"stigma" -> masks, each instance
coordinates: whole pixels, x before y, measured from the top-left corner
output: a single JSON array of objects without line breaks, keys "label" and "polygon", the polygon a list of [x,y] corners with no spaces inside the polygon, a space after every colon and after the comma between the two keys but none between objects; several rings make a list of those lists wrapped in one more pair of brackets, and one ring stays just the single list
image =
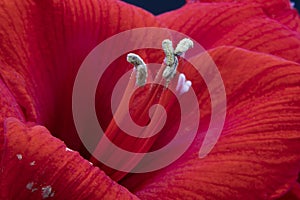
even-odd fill
[{"label": "stigma", "polygon": [[189,91],[190,87],[192,86],[192,82],[186,79],[185,75],[182,73],[181,72],[178,78],[177,87],[176,85],[176,90],[179,94],[180,95],[181,95]]}]

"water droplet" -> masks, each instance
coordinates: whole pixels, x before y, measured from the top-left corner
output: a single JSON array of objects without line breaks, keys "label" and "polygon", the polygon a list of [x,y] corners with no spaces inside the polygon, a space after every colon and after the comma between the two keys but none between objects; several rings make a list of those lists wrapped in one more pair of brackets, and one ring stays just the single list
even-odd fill
[{"label": "water droplet", "polygon": [[32,161],[30,164],[30,166],[34,166],[35,165],[35,161]]}]

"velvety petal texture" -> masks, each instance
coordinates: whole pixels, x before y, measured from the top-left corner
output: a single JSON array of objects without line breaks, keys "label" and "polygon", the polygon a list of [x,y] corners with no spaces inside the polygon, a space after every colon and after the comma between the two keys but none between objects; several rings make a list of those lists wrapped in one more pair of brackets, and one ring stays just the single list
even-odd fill
[{"label": "velvety petal texture", "polygon": [[39,126],[34,126],[26,125],[13,118],[8,118],[5,123],[4,143],[0,145],[5,148],[1,150],[1,180],[0,199],[45,199],[54,197],[56,199],[138,199],[126,189],[113,181],[99,169],[81,157],[79,153],[68,149],[64,143],[58,139],[53,137],[45,127]]},{"label": "velvety petal texture", "polygon": [[[270,8],[267,13],[265,8],[260,4],[254,2],[256,1],[243,2],[245,1],[221,1],[218,3],[204,3],[202,1],[198,3],[190,3],[178,10],[161,15],[157,18],[164,23],[164,25],[172,29],[179,30],[196,40],[207,49],[223,45],[230,45],[239,47],[254,51],[269,53],[290,60],[300,62],[300,33],[294,30],[298,30],[299,16],[295,16],[295,11],[284,5],[289,1],[279,1],[279,6],[277,1],[271,1]],[[295,18],[295,20],[287,19],[289,18]],[[173,20],[175,18],[178,20]]]},{"label": "velvety petal texture", "polygon": [[20,119],[21,120],[25,120],[25,119],[22,108],[19,106],[15,98],[4,83],[0,77],[0,80],[0,123],[0,132],[1,136],[3,133],[3,126],[4,122],[7,117],[15,117]]},{"label": "velvety petal texture", "polygon": [[[120,1],[108,0],[90,0],[86,1],[66,0],[29,0],[25,1],[3,0],[0,5],[0,199],[139,199],[252,199],[299,198],[299,184],[297,180],[300,169],[300,65],[300,22],[298,13],[290,7],[289,1],[283,0],[276,1],[250,0],[242,1],[222,0],[191,1],[182,8],[156,17],[143,10]],[[72,114],[72,90],[78,70],[83,61],[93,48],[106,39],[123,31],[138,27],[152,27],[152,26],[169,28],[182,32],[208,49],[221,74],[227,95],[227,114],[225,124],[221,137],[211,153],[200,160],[198,153],[209,124],[211,115],[211,100],[202,76],[181,58],[178,70],[186,75],[197,95],[201,112],[200,127],[195,141],[186,153],[178,160],[164,169],[155,172],[142,174],[128,174],[106,167],[93,159],[82,144],[75,129]],[[114,85],[123,73],[133,68],[126,61],[125,54],[112,63],[105,76],[99,84],[95,98],[99,123],[108,129],[106,134],[123,147],[136,152],[144,152],[158,148],[170,140],[179,120],[172,115],[180,112],[172,106],[177,104],[171,94],[161,95],[160,89],[147,91],[146,87],[136,93],[138,100],[135,104],[139,104],[132,112],[135,117],[146,116],[151,103],[162,103],[173,121],[165,126],[161,135],[139,143],[124,139],[124,134],[116,127],[109,109],[111,93]],[[163,63],[162,51],[154,53],[150,51],[139,51],[146,61]],[[208,73],[211,73],[208,60],[201,54],[197,58]],[[140,122],[146,124],[148,118],[142,118]],[[90,158],[99,168],[88,162]],[[102,50],[111,53],[114,48]],[[124,108],[120,105],[120,117]],[[176,81],[169,86],[176,87]]]},{"label": "velvety petal texture", "polygon": [[[118,1],[88,1],[84,2],[74,1],[56,1],[49,0],[40,2],[31,0],[22,2],[14,1],[2,1],[0,8],[0,33],[1,37],[0,44],[0,51],[1,97],[0,101],[1,109],[0,123],[2,124],[7,117],[14,117],[25,122],[27,121],[46,126],[52,134],[65,142],[69,148],[86,153],[76,132],[72,116],[72,89],[77,71],[83,60],[94,47],[107,38],[117,33],[137,27],[154,26],[158,25],[153,15],[143,10]],[[4,198],[14,198],[13,194],[8,190],[17,178],[18,174],[8,174],[9,168],[17,163],[13,162],[5,166],[6,173],[2,174],[1,185],[5,186],[1,192]],[[5,138],[3,135],[3,125],[0,125],[0,138],[2,155],[6,155],[5,151],[14,151],[11,146],[6,146],[8,132],[12,132],[13,137],[26,136],[25,129],[19,130],[10,130],[13,126],[6,126]],[[53,142],[53,145],[62,145],[58,140],[47,134],[51,139],[47,142],[38,139],[34,141],[34,145],[27,145],[26,140],[32,138],[25,138],[18,148],[33,148],[28,150],[33,153],[45,144]],[[80,182],[89,177],[99,175],[100,172],[87,171],[84,166],[78,169],[81,177]],[[61,173],[66,169],[61,166],[52,167],[45,175],[49,178],[53,175],[53,171],[61,169]],[[121,198],[121,193],[112,190],[108,192],[108,198]],[[69,167],[74,167],[82,162],[87,162],[78,156]],[[66,151],[61,151],[62,157],[53,160],[54,164],[70,154]],[[13,192],[24,190],[23,183],[14,188]],[[62,186],[68,178],[61,178],[58,187]],[[43,183],[37,183],[40,190],[44,187]],[[43,150],[42,154],[49,156],[47,152]],[[81,192],[81,185],[76,194]],[[42,196],[34,196],[31,198],[35,199]],[[72,199],[78,195],[68,196]],[[25,196],[29,199],[30,192]],[[100,118],[106,118],[105,113]],[[128,63],[124,59],[121,63]],[[40,132],[39,128],[33,132]],[[86,193],[91,192],[87,188]],[[100,197],[100,193],[94,197]],[[97,185],[99,188],[105,186]]]},{"label": "velvety petal texture", "polygon": [[294,184],[290,191],[282,197],[278,199],[282,200],[296,200],[300,199],[300,185],[299,183],[295,183],[297,184]]},{"label": "velvety petal texture", "polygon": [[[2,1],[0,9],[0,32],[1,36],[0,45],[1,76],[4,82],[22,109],[27,120],[36,122],[49,128],[53,134],[66,142],[68,146],[76,150],[80,150],[81,144],[74,127],[72,115],[72,90],[77,71],[84,59],[93,48],[106,38],[118,33],[135,27],[156,26],[155,18],[149,13],[133,6],[117,1],[98,1],[94,0],[82,2],[65,0],[61,1],[50,0],[42,1]],[[125,59],[122,63],[126,63]],[[105,114],[101,117],[105,118]]]},{"label": "velvety petal texture", "polygon": [[[202,159],[197,156],[201,145],[201,137],[204,133],[200,131],[194,144],[182,158],[168,167],[158,172],[128,177],[124,184],[133,189],[136,195],[143,199],[155,199],[162,196],[166,199],[239,199],[245,198],[250,199],[267,199],[279,197],[288,191],[296,182],[300,166],[299,144],[300,140],[299,126],[300,122],[300,65],[260,53],[255,53],[232,47],[220,47],[209,52],[218,66],[224,81],[228,99],[227,116],[221,138],[208,156]],[[200,101],[205,103],[205,98],[209,98],[205,93]]]}]

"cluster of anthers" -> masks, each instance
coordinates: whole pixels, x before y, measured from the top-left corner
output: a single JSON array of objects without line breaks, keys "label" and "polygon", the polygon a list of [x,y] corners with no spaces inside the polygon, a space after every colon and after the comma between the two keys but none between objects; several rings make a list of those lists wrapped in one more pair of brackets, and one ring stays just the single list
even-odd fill
[{"label": "cluster of anthers", "polygon": [[[178,61],[178,55],[183,57],[186,51],[193,47],[193,41],[187,38],[180,40],[174,51],[173,45],[171,40],[167,39],[162,42],[162,48],[165,54],[164,64],[166,65],[162,75],[166,82],[166,88],[170,82],[175,76],[177,71]],[[147,78],[148,74],[147,70],[147,66],[143,60],[139,55],[130,52],[127,56],[127,61],[134,65],[134,70],[136,70],[136,85],[139,87],[144,86],[147,82]],[[178,82],[176,87],[176,91],[182,94],[188,91],[192,84],[191,81],[187,80],[184,74],[180,73],[178,78]]]}]

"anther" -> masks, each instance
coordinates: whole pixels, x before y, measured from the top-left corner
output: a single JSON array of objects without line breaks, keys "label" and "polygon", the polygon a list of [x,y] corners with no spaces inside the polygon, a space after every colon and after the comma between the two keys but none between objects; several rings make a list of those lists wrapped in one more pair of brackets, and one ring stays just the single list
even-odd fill
[{"label": "anther", "polygon": [[162,42],[162,48],[165,54],[165,56],[166,56],[164,61],[167,66],[172,66],[174,64],[175,60],[174,49],[172,43],[173,42],[167,39]]},{"label": "anther", "polygon": [[178,44],[174,52],[175,55],[182,56],[184,55],[186,51],[193,47],[193,41],[187,38],[183,39],[178,43]]},{"label": "anther", "polygon": [[178,60],[177,57],[173,57],[176,58],[173,60],[175,60],[173,64],[174,65],[169,66],[168,64],[164,70],[162,75],[163,77],[166,81],[166,86],[168,86],[168,84],[171,80],[172,79],[173,79],[176,73],[178,64]]},{"label": "anther", "polygon": [[144,86],[146,83],[148,74],[147,71],[147,67],[145,63],[141,57],[136,54],[132,53],[129,53],[127,56],[127,61],[132,64],[133,64],[136,70],[136,85],[140,87],[140,86]]},{"label": "anther", "polygon": [[164,63],[166,64],[166,68],[164,70],[162,75],[163,77],[166,81],[166,87],[168,86],[169,82],[173,79],[176,74],[178,64],[178,60],[177,56],[184,56],[185,52],[191,48],[193,47],[193,41],[187,38],[183,39],[178,43],[178,44],[175,50],[175,52],[171,41],[167,39],[162,42],[162,48],[164,51],[166,57],[165,58]]}]

